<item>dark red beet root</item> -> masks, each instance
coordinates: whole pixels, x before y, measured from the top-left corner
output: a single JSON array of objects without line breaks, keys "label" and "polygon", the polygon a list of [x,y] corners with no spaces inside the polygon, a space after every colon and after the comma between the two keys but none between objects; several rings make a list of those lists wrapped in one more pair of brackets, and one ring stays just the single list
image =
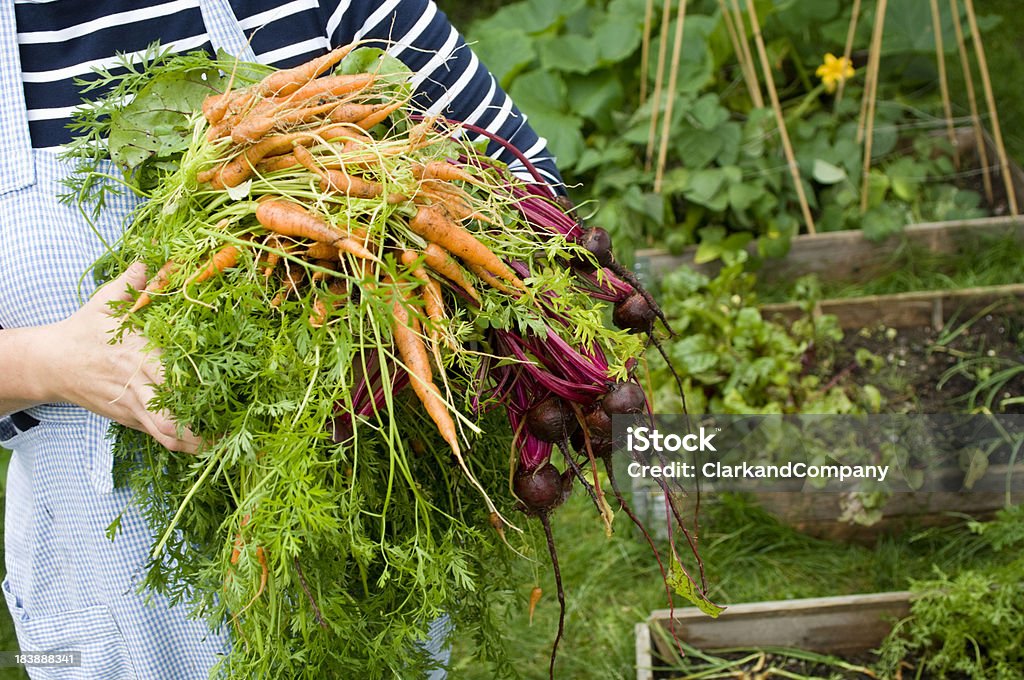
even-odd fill
[{"label": "dark red beet root", "polygon": [[546,514],[556,507],[564,500],[565,494],[562,475],[552,464],[546,463],[531,472],[521,470],[516,473],[513,482],[513,489],[515,494],[522,502],[529,514]]},{"label": "dark red beet root", "polygon": [[[577,243],[593,255],[599,267],[605,268],[611,266],[614,261],[610,234],[601,227],[593,227],[584,231]],[[589,258],[579,257],[572,260],[573,269],[586,273],[593,272],[596,268]]]},{"label": "dark red beet root", "polygon": [[598,407],[585,415],[584,420],[586,427],[592,438],[600,436],[606,438],[610,438],[612,434],[612,421],[610,415],[603,408]]},{"label": "dark red beet root", "polygon": [[526,426],[531,435],[542,441],[550,443],[560,443],[571,437],[578,427],[578,422],[572,409],[560,397],[549,397],[526,412]]},{"label": "dark red beet root", "polygon": [[641,387],[634,382],[622,382],[614,384],[602,401],[602,408],[609,416],[637,414],[645,412],[646,408],[646,397]]},{"label": "dark red beet root", "polygon": [[635,292],[628,297],[616,304],[613,311],[613,323],[619,328],[635,333],[650,333],[653,329],[656,312],[641,293]]}]

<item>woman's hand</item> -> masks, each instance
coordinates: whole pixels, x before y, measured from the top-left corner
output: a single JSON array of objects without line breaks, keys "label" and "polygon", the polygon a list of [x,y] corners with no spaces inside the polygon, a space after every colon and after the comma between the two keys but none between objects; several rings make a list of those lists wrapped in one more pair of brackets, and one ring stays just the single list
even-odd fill
[{"label": "woman's hand", "polygon": [[117,279],[105,285],[81,308],[65,320],[48,326],[0,332],[8,337],[0,345],[0,360],[18,361],[9,349],[20,344],[27,352],[29,368],[20,370],[23,383],[36,382],[19,395],[0,395],[0,406],[17,405],[12,410],[36,403],[70,402],[129,427],[149,434],[171,451],[194,453],[201,442],[187,430],[179,437],[176,426],[167,413],[151,412],[145,407],[154,396],[154,386],[163,382],[162,368],[156,356],[145,351],[145,339],[136,333],[125,334],[121,342],[111,345],[110,341],[119,324],[108,304],[115,300],[131,300],[130,288],[141,289],[146,285],[146,268],[138,262]]}]

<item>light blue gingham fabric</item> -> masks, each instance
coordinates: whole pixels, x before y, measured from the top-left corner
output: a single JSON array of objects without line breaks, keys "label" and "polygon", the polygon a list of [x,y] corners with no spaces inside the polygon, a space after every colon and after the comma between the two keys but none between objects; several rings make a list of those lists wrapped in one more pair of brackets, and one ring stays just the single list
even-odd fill
[{"label": "light blue gingham fabric", "polygon": [[[29,668],[32,680],[201,680],[228,646],[226,633],[210,630],[205,622],[187,619],[185,606],[171,608],[162,597],[139,595],[138,586],[153,538],[126,491],[112,488],[108,420],[69,404],[51,404],[28,409],[40,424],[26,432],[16,432],[7,420],[0,424],[0,444],[14,451],[8,472],[5,532],[7,573],[1,587],[15,624],[22,651],[81,651],[82,667],[61,669]],[[113,197],[92,230],[75,207],[62,204],[56,198],[71,167],[46,150],[31,150],[24,104],[12,0],[0,0],[0,239],[6,245],[0,252],[0,327],[12,328],[56,322],[70,315],[94,289],[90,277],[82,274],[103,251],[103,241],[114,244],[122,228],[122,220],[136,204],[130,196]],[[201,0],[203,15],[213,45],[245,58],[254,58],[226,0]],[[432,627],[427,649],[446,664],[448,623],[441,618]],[[106,537],[105,529],[121,514],[121,530],[113,542]]]}]

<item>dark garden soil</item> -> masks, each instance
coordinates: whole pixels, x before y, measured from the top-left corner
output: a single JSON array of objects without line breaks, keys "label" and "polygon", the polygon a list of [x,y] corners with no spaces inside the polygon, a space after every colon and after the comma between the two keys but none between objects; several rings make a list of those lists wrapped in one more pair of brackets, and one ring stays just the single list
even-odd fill
[{"label": "dark garden soil", "polygon": [[[856,366],[855,355],[858,349],[866,349],[878,358],[873,366],[858,366],[852,370],[851,378],[862,384],[872,384],[880,390],[886,401],[884,410],[891,413],[966,413],[987,403],[993,413],[1024,413],[1024,404],[1001,404],[1005,400],[1024,395],[1024,315],[1016,310],[1012,313],[999,312],[985,315],[972,322],[968,319],[949,322],[944,330],[937,331],[929,327],[901,329],[878,327],[863,329],[859,332],[848,332],[836,354],[836,366]],[[986,388],[984,381],[998,376],[1002,371],[1010,377],[1005,383]]]}]

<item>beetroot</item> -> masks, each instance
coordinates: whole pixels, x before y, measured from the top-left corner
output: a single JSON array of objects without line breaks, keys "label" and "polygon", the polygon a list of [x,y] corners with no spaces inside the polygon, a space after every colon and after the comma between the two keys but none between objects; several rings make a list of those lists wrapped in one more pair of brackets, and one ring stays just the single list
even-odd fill
[{"label": "beetroot", "polygon": [[550,463],[545,463],[532,472],[521,470],[516,473],[513,482],[513,489],[515,494],[522,502],[529,514],[546,514],[559,505],[564,500],[564,492],[562,474]]},{"label": "beetroot", "polygon": [[653,330],[654,322],[657,314],[644,295],[639,292],[635,292],[615,305],[613,312],[613,323],[619,328],[635,333],[649,333]]},{"label": "beetroot", "polygon": [[556,396],[551,396],[527,411],[526,416],[526,426],[531,435],[544,442],[553,443],[563,442],[577,430],[578,422],[572,409],[564,400]]},{"label": "beetroot", "polygon": [[587,430],[592,438],[599,436],[606,438],[610,438],[612,434],[612,422],[611,417],[603,407],[595,408],[584,416],[584,420]]},{"label": "beetroot", "polygon": [[646,411],[646,397],[641,387],[633,382],[621,382],[613,385],[602,401],[602,409],[610,416],[640,414]]},{"label": "beetroot", "polygon": [[[610,267],[614,262],[614,258],[610,234],[605,229],[598,227],[593,227],[584,231],[577,243],[590,253],[597,262],[597,266],[603,268]],[[583,257],[577,257],[572,260],[571,266],[575,269],[585,273],[593,272],[596,268],[591,259]]]}]

